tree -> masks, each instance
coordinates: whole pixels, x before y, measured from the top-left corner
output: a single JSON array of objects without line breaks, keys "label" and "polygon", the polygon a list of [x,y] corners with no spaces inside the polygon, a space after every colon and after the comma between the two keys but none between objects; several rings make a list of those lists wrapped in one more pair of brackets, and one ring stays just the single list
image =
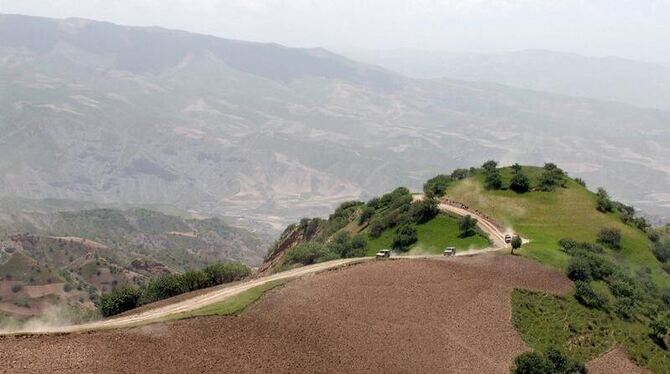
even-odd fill
[{"label": "tree", "polygon": [[602,244],[613,249],[620,249],[621,233],[620,229],[613,228],[602,228],[598,234],[597,241]]},{"label": "tree", "polygon": [[115,289],[108,293],[101,296],[98,305],[101,314],[106,317],[118,314],[135,308],[138,304],[141,295],[138,287],[121,287]]},{"label": "tree", "polygon": [[539,186],[540,190],[545,191],[553,191],[557,185],[563,186],[565,183],[564,179],[565,175],[564,171],[552,163],[545,163],[544,171],[540,177]]},{"label": "tree", "polygon": [[514,362],[514,366],[513,373],[518,374],[545,374],[549,373],[549,366],[547,361],[540,352],[525,352],[515,358]]},{"label": "tree", "polygon": [[338,258],[337,254],[332,252],[326,247],[318,243],[308,242],[297,246],[287,253],[285,261],[286,264],[292,264],[299,263],[304,265],[308,265],[320,262],[331,260]]},{"label": "tree", "polygon": [[410,210],[410,214],[415,223],[423,223],[428,221],[435,217],[439,212],[437,201],[434,199],[427,197],[420,201],[413,203]]},{"label": "tree", "polygon": [[502,180],[500,176],[499,172],[496,168],[492,171],[487,173],[485,177],[485,188],[491,190],[496,190],[501,188],[502,186]]},{"label": "tree", "polygon": [[475,235],[476,231],[475,232],[476,226],[478,221],[470,215],[467,215],[460,218],[459,221],[460,237],[467,237]]},{"label": "tree", "polygon": [[522,171],[522,168],[520,164],[516,163],[512,165],[511,169],[512,169],[514,173],[518,173]]},{"label": "tree", "polygon": [[567,269],[567,274],[568,278],[574,281],[587,281],[591,279],[591,267],[589,261],[585,258],[581,256],[577,256],[570,259]]},{"label": "tree", "polygon": [[416,228],[412,225],[403,225],[398,228],[392,244],[393,248],[399,250],[405,251],[409,249],[409,246],[415,243],[418,239]]},{"label": "tree", "polygon": [[370,206],[366,206],[362,208],[358,221],[361,225],[370,220],[375,213],[375,209]]},{"label": "tree", "polygon": [[451,183],[452,179],[451,177],[447,175],[442,174],[430,179],[424,184],[423,189],[426,196],[431,197],[442,197],[445,193],[448,186]]},{"label": "tree", "polygon": [[588,282],[582,281],[575,281],[575,287],[576,291],[575,294],[575,298],[582,304],[587,307],[591,308],[604,309],[608,302],[607,296],[603,295],[595,290]]},{"label": "tree", "polygon": [[515,250],[520,248],[522,244],[522,239],[517,235],[516,235],[512,238],[511,243],[511,252],[513,255]]},{"label": "tree", "polygon": [[530,187],[530,182],[528,177],[520,171],[515,173],[512,178],[510,184],[510,189],[518,193],[524,193],[529,191]]},{"label": "tree", "polygon": [[486,172],[488,172],[493,171],[497,169],[498,164],[497,162],[493,160],[488,160],[490,161],[486,161],[482,166],[482,169]]},{"label": "tree", "polygon": [[451,174],[451,178],[456,180],[460,180],[464,179],[469,176],[470,173],[468,169],[458,168],[460,169],[455,169]]},{"label": "tree", "polygon": [[596,196],[597,210],[604,213],[612,212],[614,209],[614,205],[609,196],[609,195],[605,189],[600,186],[597,191]]}]

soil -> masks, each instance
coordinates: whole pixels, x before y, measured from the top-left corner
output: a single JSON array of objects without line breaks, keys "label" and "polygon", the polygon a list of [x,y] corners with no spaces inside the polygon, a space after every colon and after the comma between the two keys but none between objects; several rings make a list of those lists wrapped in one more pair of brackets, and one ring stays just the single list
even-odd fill
[{"label": "soil", "polygon": [[617,373],[626,374],[646,374],[651,372],[647,369],[641,368],[631,361],[623,348],[619,347],[613,349],[601,356],[590,361],[587,365],[588,372],[591,374],[613,374]]},{"label": "soil", "polygon": [[210,317],[155,324],[137,328],[56,335],[12,336],[0,337],[0,371],[11,373],[52,372],[114,373],[149,372],[171,373],[198,372],[275,373],[428,372],[508,373],[514,357],[528,349],[512,325],[510,293],[515,288],[529,288],[554,293],[565,293],[571,289],[571,282],[560,273],[518,256],[486,254],[481,256],[426,260],[375,261],[305,277],[267,295],[257,304],[239,317]]}]

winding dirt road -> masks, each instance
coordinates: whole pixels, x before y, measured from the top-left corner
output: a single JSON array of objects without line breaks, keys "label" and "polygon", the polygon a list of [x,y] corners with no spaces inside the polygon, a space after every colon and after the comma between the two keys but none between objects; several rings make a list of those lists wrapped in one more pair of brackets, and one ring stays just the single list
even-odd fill
[{"label": "winding dirt road", "polygon": [[[273,281],[300,277],[352,264],[375,260],[369,256],[360,258],[340,259],[307,266],[251,280],[224,288],[219,288],[185,300],[124,316],[79,325],[50,327],[42,327],[38,329],[26,330],[12,332],[13,334],[30,333],[61,333],[129,327],[161,320],[172,315],[195,310],[224,300],[229,297],[239,294],[253,288]],[[482,215],[467,209],[443,202],[438,205],[440,210],[461,216],[470,215],[477,218],[479,228],[488,235],[493,243],[492,247],[480,250],[463,251],[457,252],[455,256],[468,256],[495,251],[507,247],[504,238],[505,233]],[[443,256],[427,255],[417,255],[415,256],[397,256],[393,258],[414,259],[439,258]],[[418,200],[423,199],[423,195],[416,194],[413,199]]]}]

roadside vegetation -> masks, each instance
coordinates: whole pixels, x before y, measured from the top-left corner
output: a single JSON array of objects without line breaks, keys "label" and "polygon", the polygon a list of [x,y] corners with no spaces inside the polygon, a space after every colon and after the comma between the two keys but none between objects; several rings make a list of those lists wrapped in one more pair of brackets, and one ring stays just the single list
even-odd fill
[{"label": "roadside vegetation", "polygon": [[125,286],[116,288],[109,293],[104,294],[99,298],[98,307],[101,314],[105,317],[116,315],[140,306],[196,290],[210,287],[243,279],[251,273],[250,267],[239,263],[222,263],[218,262],[208,266],[199,271],[188,271],[182,274],[171,274],[152,279],[140,286]]}]

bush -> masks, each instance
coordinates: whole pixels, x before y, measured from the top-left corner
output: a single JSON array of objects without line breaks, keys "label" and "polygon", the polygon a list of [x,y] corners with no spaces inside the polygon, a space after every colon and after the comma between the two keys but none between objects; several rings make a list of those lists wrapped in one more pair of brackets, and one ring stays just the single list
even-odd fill
[{"label": "bush", "polygon": [[382,234],[386,227],[382,219],[373,219],[370,223],[368,227],[368,231],[369,235],[373,238],[377,238]]},{"label": "bush", "polygon": [[650,336],[654,342],[656,342],[661,348],[668,349],[668,334],[669,332],[667,318],[657,318],[652,321],[649,326],[651,331]]},{"label": "bush", "polygon": [[500,176],[499,172],[497,169],[487,173],[485,177],[485,188],[491,190],[496,190],[501,188],[502,186],[502,180]]},{"label": "bush", "polygon": [[467,215],[460,218],[458,222],[460,231],[460,237],[467,237],[475,235],[476,231],[477,220],[470,215]]},{"label": "bush", "polygon": [[448,186],[452,181],[452,179],[450,176],[442,174],[430,179],[424,184],[423,189],[424,192],[427,197],[439,197],[444,196]]},{"label": "bush", "polygon": [[526,352],[516,357],[512,373],[519,374],[586,374],[587,371],[584,365],[566,356],[556,349],[550,348],[545,355],[538,352]]},{"label": "bush", "polygon": [[591,267],[589,262],[586,258],[582,257],[574,257],[569,260],[567,270],[567,274],[568,278],[574,281],[587,281],[591,279]]},{"label": "bush", "polygon": [[543,191],[552,191],[558,186],[565,186],[565,174],[563,170],[559,168],[553,163],[545,163],[544,167],[544,171],[540,177],[539,185],[539,189]]},{"label": "bush", "polygon": [[218,262],[208,266],[203,269],[204,274],[206,275],[210,286],[218,285],[243,279],[251,274],[251,269],[247,266],[241,263],[233,262]]},{"label": "bush", "polygon": [[404,225],[399,227],[393,239],[393,243],[392,245],[394,249],[405,251],[408,250],[411,245],[415,243],[418,239],[416,228],[412,225]]},{"label": "bush", "polygon": [[464,169],[460,168],[459,169],[455,169],[451,174],[451,178],[457,180],[461,180],[467,178],[470,174],[469,170],[468,169]]},{"label": "bush", "polygon": [[181,275],[181,282],[184,287],[186,292],[192,291],[208,287],[212,285],[208,277],[204,271],[187,271]]},{"label": "bush", "polygon": [[574,181],[583,187],[586,187],[586,182],[581,178],[575,178]]},{"label": "bush", "polygon": [[375,213],[375,209],[369,206],[365,206],[361,211],[358,221],[359,224],[363,224],[371,219]]},{"label": "bush", "polygon": [[17,293],[21,291],[23,287],[21,284],[15,284],[11,286],[11,290],[13,293]]},{"label": "bush", "polygon": [[670,242],[665,241],[663,242],[657,241],[652,243],[652,251],[655,257],[661,262],[666,263],[670,258]]},{"label": "bush", "polygon": [[428,221],[435,217],[439,212],[437,201],[431,198],[426,198],[421,201],[413,203],[410,210],[410,214],[414,222],[419,223],[423,223]]},{"label": "bush", "polygon": [[151,280],[144,286],[140,302],[144,304],[150,303],[168,298],[184,293],[188,291],[184,285],[179,275],[164,275]]},{"label": "bush", "polygon": [[326,261],[338,258],[338,255],[332,252],[323,245],[316,243],[309,242],[309,243],[300,244],[287,253],[285,261],[286,264],[292,264],[299,263],[305,265]]},{"label": "bush", "polygon": [[567,253],[572,253],[573,250],[577,248],[578,244],[574,239],[568,238],[563,238],[558,241],[559,246]]},{"label": "bush", "polygon": [[519,171],[519,172],[515,173],[512,178],[510,184],[510,189],[518,193],[524,193],[529,191],[530,187],[530,183],[529,179],[526,175]]},{"label": "bush", "polygon": [[604,213],[612,212],[614,209],[614,205],[610,198],[608,193],[604,188],[600,187],[597,191],[596,196],[597,210],[598,210]]},{"label": "bush", "polygon": [[510,245],[511,243],[512,253],[514,252],[514,251],[522,246],[522,238],[517,235],[515,235],[512,239]]},{"label": "bush", "polygon": [[102,295],[99,300],[98,305],[100,312],[104,317],[108,317],[114,315],[133,309],[137,307],[141,296],[140,290],[136,287],[121,287],[113,290],[109,293]]},{"label": "bush", "polygon": [[588,282],[582,281],[575,281],[575,298],[583,305],[590,308],[603,309],[606,307],[608,300],[606,296],[601,294],[594,289],[592,287]]},{"label": "bush", "polygon": [[614,228],[602,228],[598,234],[597,241],[602,244],[613,249],[620,249],[621,234],[621,230]]}]

